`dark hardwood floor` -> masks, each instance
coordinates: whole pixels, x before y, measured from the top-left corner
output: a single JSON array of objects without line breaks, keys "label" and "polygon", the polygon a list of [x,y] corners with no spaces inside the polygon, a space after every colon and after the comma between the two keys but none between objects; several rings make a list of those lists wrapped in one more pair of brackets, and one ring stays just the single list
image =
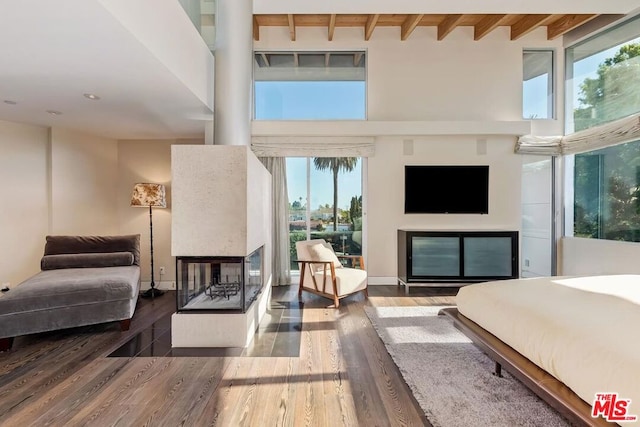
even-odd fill
[{"label": "dark hardwood floor", "polygon": [[[170,314],[175,310],[175,299],[169,294],[153,300],[140,300],[129,331],[121,333],[116,323],[17,337],[11,352],[0,353],[0,426],[109,426],[113,425],[178,426],[218,425],[223,426],[416,426],[429,425],[363,310],[364,305],[381,306],[452,305],[457,289],[412,288],[408,296],[397,286],[370,286],[368,300],[358,294],[342,300],[339,309],[329,308],[330,300],[304,293],[302,303],[298,304],[297,287],[274,287],[270,314],[261,325],[251,346],[246,349],[178,349],[149,351],[150,342],[167,344]],[[135,354],[113,354],[140,336]]]}]

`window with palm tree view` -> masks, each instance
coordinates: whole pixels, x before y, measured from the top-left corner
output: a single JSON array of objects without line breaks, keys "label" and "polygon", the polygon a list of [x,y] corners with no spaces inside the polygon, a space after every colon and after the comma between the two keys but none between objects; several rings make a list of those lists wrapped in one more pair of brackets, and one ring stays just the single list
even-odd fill
[{"label": "window with palm tree view", "polygon": [[[341,52],[254,52],[254,120],[365,120],[366,114],[365,51]],[[289,204],[289,231],[291,271],[298,270],[295,241],[311,239],[323,239],[330,243],[336,253],[357,255],[362,253],[362,168],[363,158],[339,156],[338,157],[286,157],[286,175]]]},{"label": "window with palm tree view", "polygon": [[[581,237],[639,242],[640,238],[640,140],[566,157],[568,188],[572,189],[573,200],[567,200],[567,213],[574,212],[565,218],[565,234]],[[635,19],[567,49],[567,59],[569,74],[567,84],[569,108],[567,133],[583,130],[629,116],[640,112],[640,19]]]}]

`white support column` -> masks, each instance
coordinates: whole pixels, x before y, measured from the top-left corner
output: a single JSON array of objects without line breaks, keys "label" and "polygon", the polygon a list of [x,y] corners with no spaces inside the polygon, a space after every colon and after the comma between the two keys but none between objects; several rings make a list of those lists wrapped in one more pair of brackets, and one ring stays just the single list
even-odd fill
[{"label": "white support column", "polygon": [[205,124],[205,145],[213,145],[214,143],[214,121],[212,120],[210,121],[206,121]]},{"label": "white support column", "polygon": [[215,145],[249,145],[251,137],[252,97],[252,55],[253,41],[252,36],[253,0],[217,0],[216,21],[215,74]]}]

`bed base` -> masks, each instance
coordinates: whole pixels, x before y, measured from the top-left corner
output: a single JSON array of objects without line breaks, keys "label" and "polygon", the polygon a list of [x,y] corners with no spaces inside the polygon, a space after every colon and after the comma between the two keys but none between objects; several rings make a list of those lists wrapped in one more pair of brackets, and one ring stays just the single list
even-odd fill
[{"label": "bed base", "polygon": [[457,308],[446,308],[439,311],[439,315],[445,315],[452,319],[454,326],[472,340],[474,344],[496,362],[494,375],[501,376],[502,367],[520,381],[539,397],[546,402],[574,424],[582,426],[612,426],[617,424],[607,422],[602,418],[591,418],[591,406],[589,405],[564,384],[543,370],[492,334],[458,312]]}]

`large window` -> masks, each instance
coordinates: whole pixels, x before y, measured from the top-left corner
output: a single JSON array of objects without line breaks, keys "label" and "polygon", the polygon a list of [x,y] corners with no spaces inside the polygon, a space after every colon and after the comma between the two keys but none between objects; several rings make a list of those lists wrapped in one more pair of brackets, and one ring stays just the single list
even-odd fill
[{"label": "large window", "polygon": [[549,50],[525,50],[523,53],[523,117],[526,119],[551,119],[554,115],[554,91],[553,68],[553,51]]},{"label": "large window", "polygon": [[[565,234],[570,236],[640,242],[640,140],[627,143],[565,157]],[[640,18],[636,18],[567,49],[567,133],[583,130],[640,112]]]},{"label": "large window", "polygon": [[366,120],[366,55],[363,51],[347,52],[254,52],[254,116],[256,120]]},{"label": "large window", "polygon": [[640,17],[602,34],[591,38],[567,50],[567,133],[586,129],[640,112]]},{"label": "large window", "polygon": [[606,148],[575,156],[574,175],[574,236],[582,237],[640,242],[640,141]]}]

